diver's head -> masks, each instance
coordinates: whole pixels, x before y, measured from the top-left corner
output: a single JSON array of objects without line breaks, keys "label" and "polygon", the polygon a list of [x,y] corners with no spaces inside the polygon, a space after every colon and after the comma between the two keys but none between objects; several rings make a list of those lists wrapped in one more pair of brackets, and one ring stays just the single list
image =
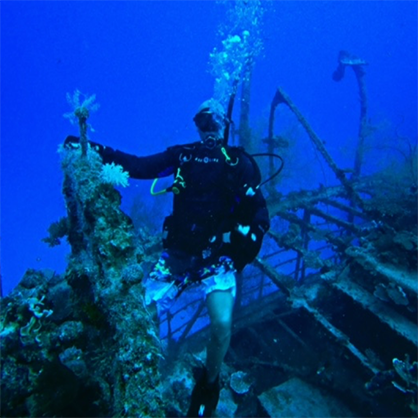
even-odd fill
[{"label": "diver's head", "polygon": [[198,130],[201,140],[207,147],[212,148],[221,143],[222,143],[224,136],[224,132],[226,124],[226,118],[224,110],[221,104],[213,98],[202,103],[193,119]]}]

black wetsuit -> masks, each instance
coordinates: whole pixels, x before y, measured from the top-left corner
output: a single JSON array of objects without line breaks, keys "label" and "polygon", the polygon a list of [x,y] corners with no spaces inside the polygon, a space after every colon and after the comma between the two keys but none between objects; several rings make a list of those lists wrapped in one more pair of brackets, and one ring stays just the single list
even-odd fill
[{"label": "black wetsuit", "polygon": [[[165,219],[164,227],[165,233],[164,244],[166,248],[179,250],[198,257],[204,258],[209,255],[218,257],[224,255],[231,257],[238,271],[254,259],[260,249],[263,237],[269,226],[269,217],[265,200],[258,186],[261,180],[259,169],[253,158],[237,147],[217,147],[210,149],[199,142],[193,144],[170,147],[165,152],[143,157],[138,157],[107,147],[99,146],[103,162],[119,164],[126,170],[132,179],[151,179],[175,175],[174,185],[179,194],[174,194],[173,213]],[[251,227],[245,236],[235,230],[238,224]],[[221,236],[226,232],[231,232],[231,243],[224,243]]]}]

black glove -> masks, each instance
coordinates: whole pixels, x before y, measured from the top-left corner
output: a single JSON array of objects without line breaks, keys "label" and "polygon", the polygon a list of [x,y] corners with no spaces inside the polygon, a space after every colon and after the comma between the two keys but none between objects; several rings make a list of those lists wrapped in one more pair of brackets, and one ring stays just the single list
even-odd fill
[{"label": "black glove", "polygon": [[[64,143],[64,147],[68,149],[78,149],[80,146],[80,138],[76,136],[70,135],[65,139]],[[95,149],[101,155],[102,151],[104,150],[104,146],[101,145],[97,143],[90,141],[87,142],[90,144],[91,148]]]},{"label": "black glove", "polygon": [[70,135],[65,139],[64,143],[64,147],[68,149],[76,149],[80,147],[80,138],[75,136]]},{"label": "black glove", "polygon": [[263,236],[263,232],[256,227],[238,225],[235,229],[231,231],[229,238],[230,242],[230,253],[233,260],[238,271],[241,271],[245,265],[251,263],[255,258],[260,250]]}]

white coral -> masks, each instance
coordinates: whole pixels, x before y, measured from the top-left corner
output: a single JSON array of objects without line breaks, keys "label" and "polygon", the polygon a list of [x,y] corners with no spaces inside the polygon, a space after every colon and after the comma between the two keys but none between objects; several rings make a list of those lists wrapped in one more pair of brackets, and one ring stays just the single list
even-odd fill
[{"label": "white coral", "polygon": [[115,186],[119,186],[126,187],[129,185],[128,178],[129,180],[129,172],[123,171],[123,167],[119,165],[116,165],[113,163],[109,164],[104,164],[102,170],[101,174],[101,178],[103,182],[111,184]]}]

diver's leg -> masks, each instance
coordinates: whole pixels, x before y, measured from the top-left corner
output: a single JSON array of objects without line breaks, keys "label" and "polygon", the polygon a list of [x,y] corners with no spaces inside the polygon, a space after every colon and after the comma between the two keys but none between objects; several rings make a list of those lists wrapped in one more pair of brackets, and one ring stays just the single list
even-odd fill
[{"label": "diver's leg", "polygon": [[207,305],[211,322],[210,329],[210,339],[207,346],[207,350],[206,367],[201,378],[197,381],[192,393],[191,402],[187,417],[194,417],[198,416],[211,417],[218,403],[220,391],[219,374],[223,360],[228,349],[231,336],[232,316],[234,301],[235,282],[232,283],[234,287],[228,290],[215,290],[207,294]]},{"label": "diver's leg", "polygon": [[231,339],[232,317],[234,302],[233,293],[229,290],[222,291],[216,290],[207,295],[207,305],[211,323],[210,326],[210,339],[207,346],[207,356],[206,361],[207,377],[208,383],[214,382],[218,376]]},{"label": "diver's leg", "polygon": [[236,292],[236,285],[235,270],[230,259],[224,259],[220,266],[216,267],[213,275],[207,278],[202,281],[202,289],[206,296],[207,306],[210,318],[210,338],[208,342],[207,349],[206,366],[200,379],[198,379],[192,392],[191,401],[187,417],[194,417],[198,416],[211,417],[216,409],[218,403],[220,392],[220,388],[219,375],[222,363],[229,346],[231,335],[233,306]]}]

